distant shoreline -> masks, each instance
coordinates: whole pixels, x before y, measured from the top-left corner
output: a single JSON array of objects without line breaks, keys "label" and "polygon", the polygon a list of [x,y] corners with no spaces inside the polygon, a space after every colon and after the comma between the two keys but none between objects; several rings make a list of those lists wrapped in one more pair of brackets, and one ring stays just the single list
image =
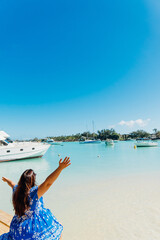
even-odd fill
[{"label": "distant shoreline", "polygon": [[[159,140],[160,138],[160,131],[156,129],[153,129],[153,133],[150,133],[143,130],[139,130],[126,134],[125,133],[123,134],[118,133],[113,129],[102,129],[104,130],[99,130],[95,133],[87,132],[80,133],[69,135],[53,136],[49,136],[45,137],[48,138],[52,139],[57,142],[77,142],[81,140],[90,139],[94,139],[104,141],[107,139],[117,140],[122,141],[126,141],[135,140],[138,138],[148,138],[152,140]],[[43,138],[38,138],[36,137],[34,138],[26,141],[36,141],[40,142],[45,139]],[[19,141],[18,139],[17,141]]]}]

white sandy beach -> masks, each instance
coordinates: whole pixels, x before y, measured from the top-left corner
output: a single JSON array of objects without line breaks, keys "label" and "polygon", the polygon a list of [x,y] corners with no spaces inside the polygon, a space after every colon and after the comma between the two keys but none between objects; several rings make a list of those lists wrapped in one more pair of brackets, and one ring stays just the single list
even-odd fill
[{"label": "white sandy beach", "polygon": [[[99,181],[86,181],[86,183],[82,182],[64,183],[61,178],[47,193],[44,197],[45,206],[51,209],[53,213],[64,226],[63,236],[63,240],[121,240],[160,240],[160,173],[156,172],[136,175],[114,176],[109,178],[99,179]],[[10,189],[5,187],[5,185],[1,185],[4,196],[1,196],[1,208],[6,211],[13,214],[11,200],[11,193]]]},{"label": "white sandy beach", "polygon": [[[69,187],[64,188],[66,192],[56,189],[56,199],[53,199],[54,208],[53,211],[59,220],[61,220],[64,226],[63,239],[66,240],[81,240],[79,239],[88,240],[133,240],[160,240],[160,174],[156,173],[156,175],[152,174],[146,174],[116,177],[106,180],[97,182],[93,182],[89,184]],[[46,199],[46,203],[51,201],[52,192],[48,193],[48,199]]]}]

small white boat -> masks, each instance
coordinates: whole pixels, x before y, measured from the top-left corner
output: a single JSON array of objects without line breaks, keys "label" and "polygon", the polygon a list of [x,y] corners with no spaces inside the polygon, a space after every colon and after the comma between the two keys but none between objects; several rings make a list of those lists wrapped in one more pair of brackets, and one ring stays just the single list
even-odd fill
[{"label": "small white boat", "polygon": [[148,139],[137,139],[137,142],[135,143],[136,147],[157,147],[158,145],[158,143]]},{"label": "small white boat", "polygon": [[81,144],[90,144],[101,143],[101,140],[97,140],[93,139],[89,140],[91,139],[88,139],[84,140],[78,142]]},{"label": "small white boat", "polygon": [[105,142],[106,145],[109,146],[114,146],[114,141],[110,139],[107,139]]},{"label": "small white boat", "polygon": [[0,131],[0,162],[10,161],[24,159],[35,158],[42,157],[46,152],[50,146],[50,145],[46,143],[32,142],[15,142],[11,140],[9,135],[3,131]]},{"label": "small white boat", "polygon": [[51,145],[62,145],[62,142],[58,142],[53,140],[54,139],[46,139],[46,141],[45,142]]}]

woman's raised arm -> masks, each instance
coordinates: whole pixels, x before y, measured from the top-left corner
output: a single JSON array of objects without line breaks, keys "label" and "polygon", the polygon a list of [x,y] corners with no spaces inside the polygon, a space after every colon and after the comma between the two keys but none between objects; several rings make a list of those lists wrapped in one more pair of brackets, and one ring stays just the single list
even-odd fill
[{"label": "woman's raised arm", "polygon": [[47,177],[45,181],[40,185],[38,186],[38,190],[37,195],[38,193],[38,198],[39,198],[48,190],[58,177],[64,168],[68,167],[71,163],[69,157],[66,157],[62,162],[62,159],[60,159],[59,163],[59,167]]},{"label": "woman's raised arm", "polygon": [[2,177],[2,180],[5,182],[13,189],[13,188],[16,184],[12,181],[4,177]]}]

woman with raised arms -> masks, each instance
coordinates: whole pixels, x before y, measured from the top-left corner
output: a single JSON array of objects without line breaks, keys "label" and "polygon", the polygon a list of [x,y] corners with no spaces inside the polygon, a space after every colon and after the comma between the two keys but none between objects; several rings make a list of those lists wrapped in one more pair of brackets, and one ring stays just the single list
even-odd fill
[{"label": "woman with raised arms", "polygon": [[43,196],[52,185],[58,177],[63,170],[71,164],[69,157],[66,157],[63,161],[62,160],[59,161],[59,165],[57,169],[49,175],[46,179],[41,185],[37,186],[35,185],[36,179],[36,175],[32,169],[27,169],[21,176],[19,181],[17,185],[10,180],[2,176],[2,180],[7,183],[13,190],[13,204],[15,212],[15,215],[12,220],[10,226],[10,231],[0,236],[0,240],[28,240],[35,239],[40,240],[44,239],[51,240],[57,240],[61,239],[61,235],[62,233],[63,227],[57,220],[54,216],[49,209],[44,208],[43,200]]}]

